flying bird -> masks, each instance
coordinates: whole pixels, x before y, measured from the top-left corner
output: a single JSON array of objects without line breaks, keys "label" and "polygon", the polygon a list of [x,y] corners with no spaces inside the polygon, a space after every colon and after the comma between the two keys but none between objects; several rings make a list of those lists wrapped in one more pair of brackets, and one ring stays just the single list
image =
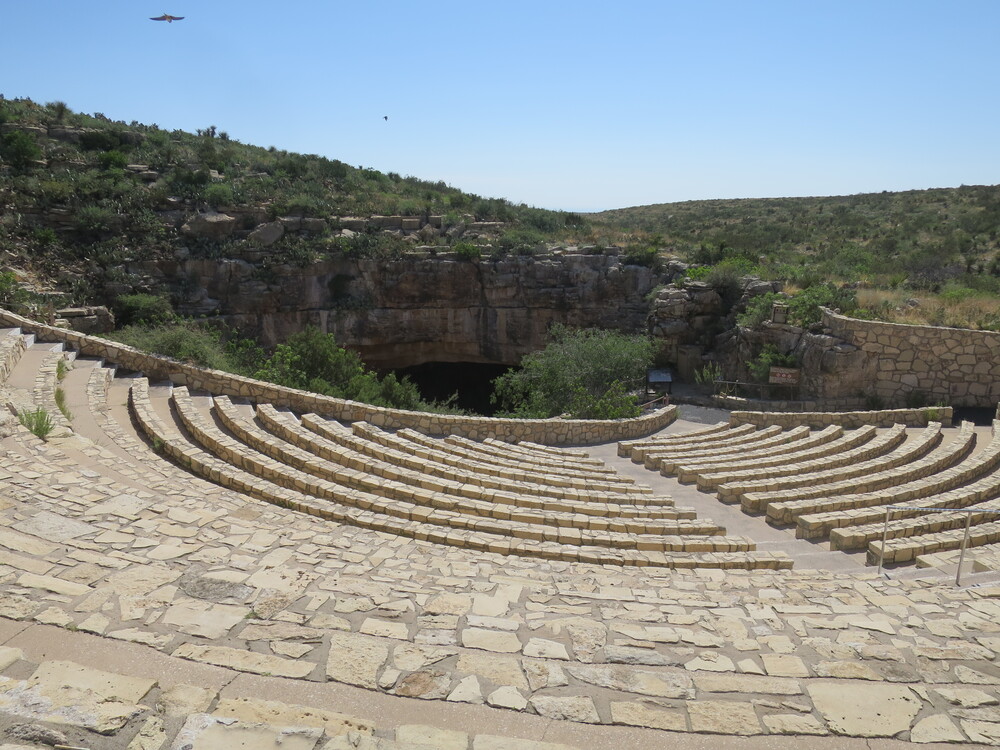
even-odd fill
[{"label": "flying bird", "polygon": [[384,116],[383,120],[388,121],[388,116]]},{"label": "flying bird", "polygon": [[176,21],[183,20],[184,17],[173,16],[165,13],[158,17],[151,17],[150,20],[159,21],[165,21],[169,23]]}]

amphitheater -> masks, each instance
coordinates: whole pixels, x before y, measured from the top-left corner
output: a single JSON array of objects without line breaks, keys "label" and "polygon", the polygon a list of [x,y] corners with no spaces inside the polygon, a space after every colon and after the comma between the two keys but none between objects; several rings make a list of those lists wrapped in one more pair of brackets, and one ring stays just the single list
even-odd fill
[{"label": "amphitheater", "polygon": [[[732,412],[725,421],[693,408],[671,406],[637,420],[612,422],[521,421],[393,412],[206,371],[0,311],[0,385],[6,405],[0,428],[0,750],[37,748],[362,750],[638,748],[874,748],[1000,744],[1000,515],[1000,432],[952,420],[951,409],[789,415]],[[43,408],[56,428],[42,441],[13,416]]]}]

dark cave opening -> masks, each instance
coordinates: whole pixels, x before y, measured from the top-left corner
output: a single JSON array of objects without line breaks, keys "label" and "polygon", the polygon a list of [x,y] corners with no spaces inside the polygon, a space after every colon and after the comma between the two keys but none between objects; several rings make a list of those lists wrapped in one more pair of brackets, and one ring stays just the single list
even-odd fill
[{"label": "dark cave opening", "polygon": [[425,400],[443,402],[456,393],[455,406],[480,415],[491,416],[495,415],[496,407],[489,402],[493,390],[492,381],[509,369],[507,365],[461,362],[428,362],[420,365],[392,370],[398,377],[407,376],[414,382]]}]

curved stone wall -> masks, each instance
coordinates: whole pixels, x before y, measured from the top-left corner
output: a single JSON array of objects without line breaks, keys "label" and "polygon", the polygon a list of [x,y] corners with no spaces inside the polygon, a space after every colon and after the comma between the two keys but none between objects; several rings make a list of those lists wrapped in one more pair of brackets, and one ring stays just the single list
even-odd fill
[{"label": "curved stone wall", "polygon": [[889,404],[899,404],[911,393],[919,393],[930,401],[941,401],[955,406],[994,407],[1000,399],[1000,333],[965,329],[898,324],[856,319],[824,310],[823,324],[831,336],[864,354],[860,369],[855,362],[851,373],[822,372],[822,397],[834,398],[857,393],[843,393],[845,389],[857,390],[859,384]]},{"label": "curved stone wall", "polygon": [[636,419],[616,420],[524,420],[437,414],[390,409],[319,395],[214,370],[210,370],[153,355],[112,341],[36,322],[5,310],[0,310],[0,327],[19,328],[46,340],[62,342],[86,356],[98,357],[126,369],[142,372],[152,378],[167,379],[190,388],[287,407],[302,413],[310,412],[347,422],[362,421],[390,429],[412,428],[427,434],[451,434],[476,439],[492,437],[508,441],[522,440],[549,445],[582,445],[638,438],[662,429],[677,418],[677,406],[669,406]]}]

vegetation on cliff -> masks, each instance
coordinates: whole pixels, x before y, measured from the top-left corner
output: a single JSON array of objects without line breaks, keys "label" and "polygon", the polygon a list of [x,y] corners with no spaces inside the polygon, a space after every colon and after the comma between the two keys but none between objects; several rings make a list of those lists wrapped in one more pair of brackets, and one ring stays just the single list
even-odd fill
[{"label": "vegetation on cliff", "polygon": [[[0,262],[15,266],[22,275],[56,287],[64,294],[63,303],[113,304],[118,294],[154,291],[130,269],[129,262],[160,257],[239,257],[245,250],[257,248],[261,265],[271,268],[339,255],[374,256],[401,254],[418,242],[447,250],[471,222],[495,223],[491,252],[531,252],[547,239],[581,229],[585,221],[577,214],[540,209],[467,193],[445,184],[350,165],[334,159],[242,144],[212,125],[194,134],[72,112],[60,102],[41,105],[26,99],[0,99]],[[434,229],[417,236],[376,224],[343,232],[343,217],[412,216],[424,227],[434,215]],[[279,219],[296,229],[258,242],[246,237],[253,228]],[[233,222],[184,232],[185,221],[218,211]],[[466,237],[464,257],[475,257]]]},{"label": "vegetation on cliff", "polygon": [[702,266],[697,273],[708,274],[710,269],[727,266],[768,279],[784,281],[790,292],[830,284],[857,289],[857,311],[861,315],[882,320],[998,330],[1000,322],[1000,185],[828,197],[697,201],[626,208],[588,215],[595,229],[628,241],[663,247],[688,262]]}]

